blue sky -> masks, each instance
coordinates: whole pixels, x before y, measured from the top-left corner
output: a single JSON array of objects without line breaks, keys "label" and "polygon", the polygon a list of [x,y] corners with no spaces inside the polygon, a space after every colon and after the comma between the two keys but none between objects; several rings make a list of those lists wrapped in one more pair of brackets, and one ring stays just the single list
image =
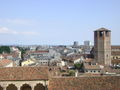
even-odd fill
[{"label": "blue sky", "polygon": [[60,45],[64,44],[69,45],[73,43],[73,41],[77,41],[80,43],[78,44],[83,44],[84,39],[85,40],[89,40],[93,43],[94,38],[93,37],[93,31],[99,28],[104,27],[110,29],[112,32],[112,44],[116,45],[120,45],[120,39],[119,41],[120,33],[120,0],[0,0],[0,44],[36,44],[47,45],[45,44],[54,45]]}]

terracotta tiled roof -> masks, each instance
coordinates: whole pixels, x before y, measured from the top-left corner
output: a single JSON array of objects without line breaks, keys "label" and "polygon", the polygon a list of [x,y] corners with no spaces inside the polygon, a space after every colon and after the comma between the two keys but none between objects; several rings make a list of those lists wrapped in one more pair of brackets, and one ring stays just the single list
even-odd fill
[{"label": "terracotta tiled roof", "polygon": [[105,66],[104,69],[102,69],[103,72],[107,72],[112,73],[120,74],[120,69],[113,69],[107,66]]},{"label": "terracotta tiled roof", "polygon": [[116,52],[114,51],[110,52],[113,54],[111,55],[120,55],[120,51]]},{"label": "terracotta tiled roof", "polygon": [[120,60],[112,60],[112,64],[116,64],[120,63]]},{"label": "terracotta tiled roof", "polygon": [[5,60],[0,60],[0,67],[6,66],[7,65],[13,62],[12,60],[4,59]]},{"label": "terracotta tiled roof", "polygon": [[99,65],[92,65],[84,64],[84,68],[87,69],[88,69],[91,70],[89,69],[94,70],[100,70],[101,69]]},{"label": "terracotta tiled roof", "polygon": [[120,45],[118,46],[111,46],[111,49],[120,49]]},{"label": "terracotta tiled roof", "polygon": [[87,60],[86,58],[84,62],[88,63],[93,61],[95,59],[89,58],[87,58]]},{"label": "terracotta tiled roof", "polygon": [[48,89],[51,90],[120,90],[120,76],[106,76],[108,77],[103,76],[101,77],[84,77],[72,78],[74,77],[66,78],[51,78],[49,82],[49,86]]},{"label": "terracotta tiled roof", "polygon": [[48,53],[50,51],[47,50],[43,50],[45,51],[29,51],[26,53]]},{"label": "terracotta tiled roof", "polygon": [[73,55],[69,56],[62,56],[61,58],[66,61],[73,61],[77,59],[80,59],[81,55]]},{"label": "terracotta tiled roof", "polygon": [[8,53],[0,54],[2,56],[5,58],[8,58],[6,57],[10,56],[14,58],[18,57],[20,55],[16,52],[13,52],[9,54]]},{"label": "terracotta tiled roof", "polygon": [[12,67],[8,68],[0,68],[0,81],[15,80],[37,80],[44,79],[48,79],[48,67]]}]

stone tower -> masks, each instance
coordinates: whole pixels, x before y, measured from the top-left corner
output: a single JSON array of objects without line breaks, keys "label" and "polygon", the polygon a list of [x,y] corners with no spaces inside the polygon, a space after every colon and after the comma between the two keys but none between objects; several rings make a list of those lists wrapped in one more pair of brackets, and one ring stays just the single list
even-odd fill
[{"label": "stone tower", "polygon": [[105,28],[101,28],[95,31],[94,32],[94,53],[95,61],[100,64],[103,65],[110,65],[111,63],[111,31]]}]

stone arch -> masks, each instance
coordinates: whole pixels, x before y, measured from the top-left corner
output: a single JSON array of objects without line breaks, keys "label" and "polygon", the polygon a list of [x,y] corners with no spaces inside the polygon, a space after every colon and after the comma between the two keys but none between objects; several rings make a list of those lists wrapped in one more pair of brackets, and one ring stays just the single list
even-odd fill
[{"label": "stone arch", "polygon": [[7,90],[17,90],[17,87],[13,84],[9,84],[6,89]]},{"label": "stone arch", "polygon": [[39,84],[41,83],[37,84],[36,85],[34,88],[34,90],[45,90],[45,86],[42,85],[44,84]]},{"label": "stone arch", "polygon": [[28,84],[23,84],[20,89],[21,90],[32,90],[31,86]]}]

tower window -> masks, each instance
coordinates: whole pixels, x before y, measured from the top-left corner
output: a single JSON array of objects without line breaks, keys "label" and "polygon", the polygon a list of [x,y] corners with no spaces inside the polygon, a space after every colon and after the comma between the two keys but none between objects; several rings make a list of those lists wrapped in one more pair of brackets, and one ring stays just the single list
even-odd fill
[{"label": "tower window", "polygon": [[95,32],[95,37],[97,37],[97,32]]},{"label": "tower window", "polygon": [[107,30],[106,32],[106,36],[109,36],[109,32]]},{"label": "tower window", "polygon": [[103,31],[100,31],[99,33],[101,38],[103,35]]},{"label": "tower window", "polygon": [[107,56],[108,58],[108,53]]}]

